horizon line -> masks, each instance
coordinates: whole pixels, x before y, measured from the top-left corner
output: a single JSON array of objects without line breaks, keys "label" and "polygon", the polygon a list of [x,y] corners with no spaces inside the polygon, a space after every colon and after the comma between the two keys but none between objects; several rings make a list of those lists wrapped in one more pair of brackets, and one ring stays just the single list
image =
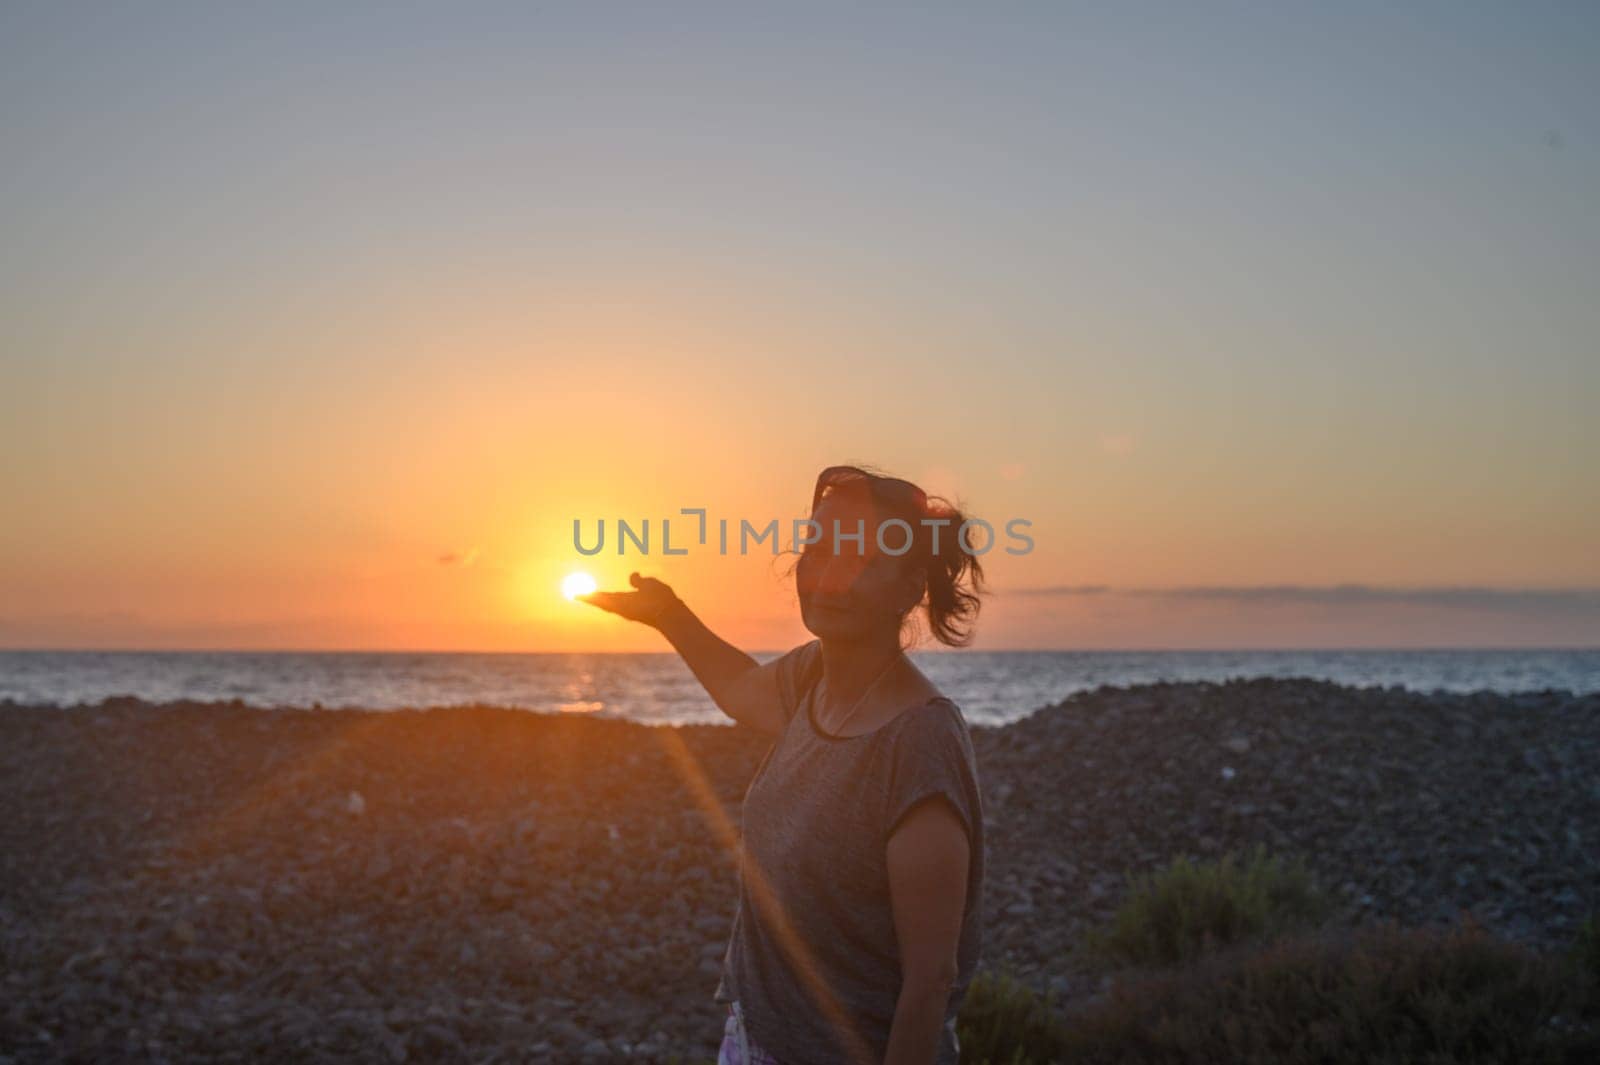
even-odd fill
[{"label": "horizon line", "polygon": [[[909,653],[988,654],[1148,654],[1179,653],[1242,654],[1399,652],[1550,653],[1600,652],[1600,645],[1476,645],[1472,644],[1384,645],[1249,647],[1024,647],[980,648],[934,647],[909,649]],[[598,655],[621,656],[654,655],[678,656],[676,650],[642,651],[596,650],[494,650],[415,648],[188,647],[184,648],[79,646],[75,647],[0,647],[0,654],[233,654],[308,655],[540,655]],[[793,648],[757,648],[745,653],[782,654]]]}]

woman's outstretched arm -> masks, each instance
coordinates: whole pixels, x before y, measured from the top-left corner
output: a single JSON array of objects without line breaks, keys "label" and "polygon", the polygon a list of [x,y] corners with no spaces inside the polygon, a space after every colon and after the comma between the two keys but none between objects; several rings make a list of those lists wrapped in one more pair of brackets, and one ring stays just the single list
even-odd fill
[{"label": "woman's outstretched arm", "polygon": [[629,580],[636,590],[631,592],[595,592],[579,597],[585,602],[657,629],[673,646],[718,707],[733,720],[774,736],[780,732],[785,721],[777,682],[776,661],[764,665],[713,633],[664,582],[632,573]]}]

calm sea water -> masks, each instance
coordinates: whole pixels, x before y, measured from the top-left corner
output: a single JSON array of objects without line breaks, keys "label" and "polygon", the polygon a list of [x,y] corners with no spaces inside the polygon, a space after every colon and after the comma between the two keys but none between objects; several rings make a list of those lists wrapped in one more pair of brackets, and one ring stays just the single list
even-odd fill
[{"label": "calm sea water", "polygon": [[[534,711],[624,717],[652,724],[729,723],[674,654],[254,653],[0,651],[0,697],[28,704],[70,706],[125,694],[153,701],[238,699],[262,707],[366,707],[376,709],[482,704],[522,708]],[[1140,652],[915,652],[917,666],[954,699],[972,724],[1002,724],[1077,692],[1105,685],[1260,677],[1311,677],[1356,686],[1401,686],[1418,691],[1525,691],[1555,688],[1578,694],[1600,690],[1600,650],[1531,650]],[[755,654],[756,659],[769,661],[776,652]]]}]

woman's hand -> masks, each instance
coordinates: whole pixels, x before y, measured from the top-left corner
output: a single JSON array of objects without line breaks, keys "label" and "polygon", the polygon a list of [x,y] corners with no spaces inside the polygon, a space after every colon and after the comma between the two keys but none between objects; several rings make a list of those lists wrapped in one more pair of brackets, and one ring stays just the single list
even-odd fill
[{"label": "woman's hand", "polygon": [[669,607],[680,601],[671,588],[660,580],[641,576],[638,572],[632,572],[629,579],[636,590],[629,592],[596,591],[575,597],[580,600],[628,619],[652,626]]}]

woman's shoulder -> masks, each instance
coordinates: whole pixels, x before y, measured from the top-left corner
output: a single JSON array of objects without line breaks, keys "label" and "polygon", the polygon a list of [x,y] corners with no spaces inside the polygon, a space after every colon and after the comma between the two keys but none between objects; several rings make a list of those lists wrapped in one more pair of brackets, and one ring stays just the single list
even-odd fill
[{"label": "woman's shoulder", "polygon": [[967,723],[958,703],[941,693],[929,696],[901,713],[891,724],[895,733],[903,733],[908,731],[942,733],[963,737],[967,735]]}]

